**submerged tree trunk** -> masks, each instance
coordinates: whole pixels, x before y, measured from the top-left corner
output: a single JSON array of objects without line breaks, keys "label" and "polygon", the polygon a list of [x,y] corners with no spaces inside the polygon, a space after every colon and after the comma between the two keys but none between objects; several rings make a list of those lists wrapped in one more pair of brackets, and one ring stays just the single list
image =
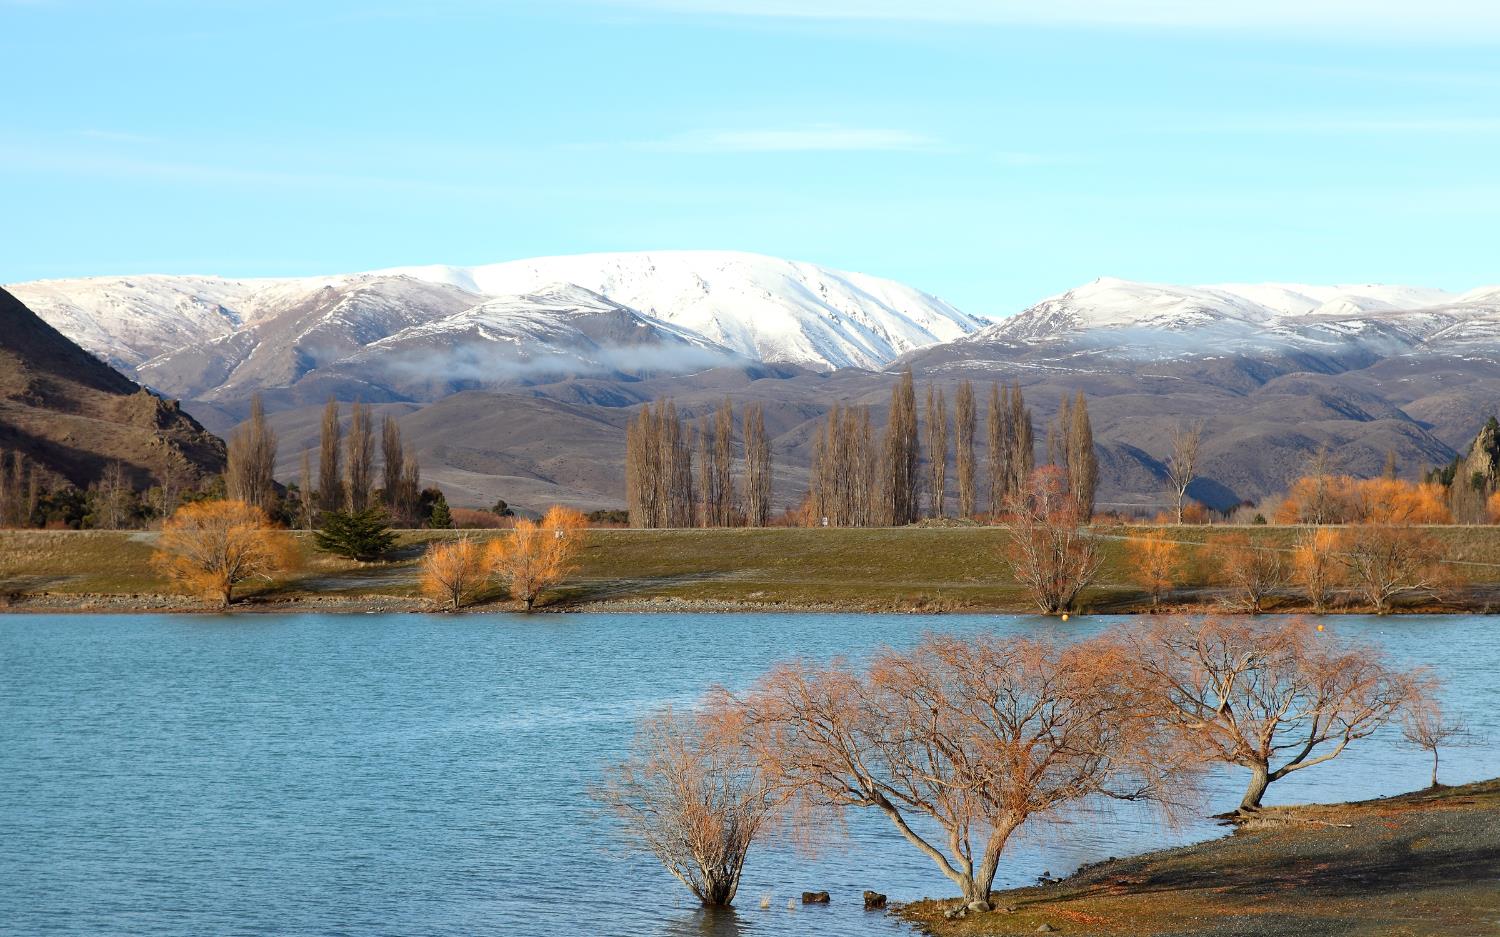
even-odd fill
[{"label": "submerged tree trunk", "polygon": [[1270,777],[1268,764],[1251,764],[1252,775],[1250,783],[1239,807],[1239,812],[1253,812],[1260,808],[1262,799],[1270,783]]}]

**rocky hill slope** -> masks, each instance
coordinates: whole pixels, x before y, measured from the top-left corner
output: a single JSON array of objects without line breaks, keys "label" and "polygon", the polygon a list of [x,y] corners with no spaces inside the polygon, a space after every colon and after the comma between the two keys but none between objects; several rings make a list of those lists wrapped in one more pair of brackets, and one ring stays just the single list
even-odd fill
[{"label": "rocky hill slope", "polygon": [[119,461],[136,487],[147,487],[165,471],[172,471],[184,482],[222,471],[225,455],[224,444],[172,402],[149,392],[74,344],[8,293],[0,289],[0,449],[22,452],[32,463],[76,485],[85,486],[98,478],[108,463]]}]

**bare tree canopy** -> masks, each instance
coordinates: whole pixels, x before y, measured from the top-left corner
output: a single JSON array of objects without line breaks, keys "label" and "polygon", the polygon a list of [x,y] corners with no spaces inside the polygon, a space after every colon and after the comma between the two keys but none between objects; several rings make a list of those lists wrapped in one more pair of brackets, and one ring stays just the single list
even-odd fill
[{"label": "bare tree canopy", "polygon": [[971,518],[977,514],[977,488],[974,439],[976,427],[976,406],[973,387],[970,381],[964,380],[959,385],[955,396],[954,421],[956,478],[958,490],[958,508],[960,517]]},{"label": "bare tree canopy", "polygon": [[609,771],[605,783],[594,792],[595,799],[620,819],[624,837],[647,850],[706,907],[727,907],[736,895],[748,850],[773,816],[778,798],[756,759],[733,728],[700,715],[682,716],[668,711],[642,720],[627,757]]},{"label": "bare tree canopy", "polygon": [[1156,798],[1172,787],[1167,775],[1182,762],[1168,757],[1169,741],[1135,701],[1132,681],[1119,679],[1130,661],[1119,647],[1097,638],[1062,646],[1029,638],[982,635],[969,637],[929,636],[911,651],[885,650],[863,671],[838,662],[825,667],[793,662],[774,668],[732,705],[740,710],[759,761],[775,785],[801,807],[814,811],[874,808],[960,888],[965,899],[987,903],[999,861],[1014,832],[1028,821],[1050,819],[1066,808],[1097,797]]},{"label": "bare tree canopy", "polygon": [[1204,619],[1161,619],[1137,623],[1126,632],[1146,695],[1144,703],[1195,745],[1205,759],[1249,768],[1252,776],[1239,808],[1247,813],[1259,808],[1268,785],[1292,773],[1332,760],[1352,744],[1386,725],[1411,703],[1429,694],[1431,686],[1423,674],[1391,668],[1378,648],[1336,639],[1299,618],[1272,625],[1241,618],[1212,617]]},{"label": "bare tree canopy", "polygon": [[1079,596],[1097,577],[1103,561],[1095,536],[1082,525],[1077,501],[1067,494],[1060,468],[1048,466],[1032,474],[1025,489],[1010,501],[1010,538],[1007,556],[1013,575],[1027,590],[1043,614],[1057,614],[1073,610]]},{"label": "bare tree canopy", "polygon": [[276,500],[274,473],[278,445],[276,433],[267,424],[260,396],[252,396],[250,418],[230,438],[225,476],[226,492],[230,499],[242,501],[264,511],[271,511]]},{"label": "bare tree canopy", "polygon": [[1187,490],[1197,476],[1200,446],[1203,425],[1201,421],[1190,424],[1178,424],[1173,428],[1170,455],[1167,461],[1167,469],[1170,488],[1176,499],[1176,516],[1178,525],[1183,523],[1183,513]]}]

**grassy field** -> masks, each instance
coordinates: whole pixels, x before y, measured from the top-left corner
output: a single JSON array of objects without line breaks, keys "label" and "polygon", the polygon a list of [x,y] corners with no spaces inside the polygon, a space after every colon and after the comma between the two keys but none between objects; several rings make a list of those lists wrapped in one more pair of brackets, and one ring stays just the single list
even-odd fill
[{"label": "grassy field", "polygon": [[1185,937],[1200,935],[1253,935],[1257,937],[1471,935],[1500,933],[1500,780],[1352,804],[1268,809],[1257,827],[1199,845],[1106,862],[1057,883],[994,893],[995,910],[949,921],[941,915],[957,901],[921,901],[906,906],[897,913],[937,937],[1029,934],[1045,927],[1060,933],[1098,937]]},{"label": "grassy field", "polygon": [[[593,530],[576,576],[548,600],[553,607],[597,607],[598,603],[670,605],[674,600],[756,606],[890,610],[1029,610],[1028,600],[1011,577],[1004,556],[1008,535],[1004,528],[955,526],[888,529],[835,529]],[[16,600],[33,594],[139,596],[170,591],[149,565],[155,535],[147,532],[0,531],[0,592]],[[259,601],[385,597],[416,600],[418,564],[425,541],[464,535],[453,531],[403,532],[399,549],[386,563],[358,564],[317,553],[306,534],[296,534],[303,562],[278,582],[247,584],[244,594]],[[1462,607],[1487,608],[1492,584],[1500,579],[1500,527],[1431,528],[1444,546],[1456,584],[1443,599]],[[1186,562],[1182,584],[1167,600],[1176,605],[1215,601],[1213,541],[1231,532],[1247,532],[1258,544],[1286,549],[1297,535],[1295,527],[1164,527],[1183,547]],[[1127,539],[1142,528],[1099,528],[1105,560],[1099,583],[1084,596],[1085,610],[1098,612],[1138,610],[1146,600],[1131,578]],[[480,530],[469,535],[487,539],[498,534]]]}]

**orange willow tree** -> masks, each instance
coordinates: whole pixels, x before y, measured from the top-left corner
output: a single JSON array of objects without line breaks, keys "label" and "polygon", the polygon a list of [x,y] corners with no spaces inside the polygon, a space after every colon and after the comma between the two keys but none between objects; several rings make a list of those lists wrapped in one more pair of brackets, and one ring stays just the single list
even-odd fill
[{"label": "orange willow tree", "polygon": [[456,610],[472,601],[488,581],[492,569],[488,553],[480,543],[467,537],[452,541],[430,543],[421,563],[421,582],[423,592],[448,610]]},{"label": "orange willow tree", "polygon": [[701,714],[681,716],[668,711],[642,721],[627,757],[608,771],[605,783],[594,791],[594,798],[619,818],[625,838],[650,852],[707,907],[728,907],[735,897],[748,850],[772,818],[779,798],[732,718],[729,722]]},{"label": "orange willow tree", "polygon": [[[1170,790],[1181,761],[1170,755],[1175,749],[1137,697],[1128,657],[1118,645],[1097,638],[1063,646],[1042,640],[984,635],[965,637],[931,635],[910,651],[886,650],[862,671],[838,662],[823,667],[797,662],[776,666],[739,699],[724,694],[721,705],[739,714],[751,745],[774,787],[808,815],[857,807],[876,810],[959,887],[966,902],[986,908],[1000,858],[1015,831],[1029,821],[1050,818],[1093,797],[1153,799]],[[934,837],[924,831],[932,823],[942,835]]]},{"label": "orange willow tree", "polygon": [[585,542],[587,521],[579,511],[553,505],[539,522],[519,520],[508,535],[492,543],[488,554],[491,567],[507,584],[512,599],[523,602],[526,611],[530,613],[541,593],[558,585],[576,569],[576,559]]},{"label": "orange willow tree", "polygon": [[151,563],[175,585],[189,592],[213,594],[226,609],[233,601],[235,586],[252,578],[269,578],[292,567],[296,559],[295,548],[286,534],[275,526],[261,509],[241,501],[205,501],[182,506],[163,525]]},{"label": "orange willow tree", "polygon": [[1157,530],[1134,537],[1127,542],[1131,563],[1130,573],[1137,583],[1150,594],[1153,609],[1159,606],[1162,594],[1172,589],[1181,575],[1183,559],[1180,545],[1170,540],[1166,531]]},{"label": "orange willow tree", "polygon": [[1413,703],[1430,695],[1431,683],[1421,672],[1393,670],[1376,647],[1338,640],[1298,618],[1267,626],[1244,618],[1201,618],[1142,622],[1126,631],[1136,679],[1140,679],[1144,706],[1173,727],[1204,759],[1247,767],[1252,776],[1239,808],[1242,813],[1257,810],[1269,785],[1293,773],[1334,759],[1353,743],[1374,733]]}]

